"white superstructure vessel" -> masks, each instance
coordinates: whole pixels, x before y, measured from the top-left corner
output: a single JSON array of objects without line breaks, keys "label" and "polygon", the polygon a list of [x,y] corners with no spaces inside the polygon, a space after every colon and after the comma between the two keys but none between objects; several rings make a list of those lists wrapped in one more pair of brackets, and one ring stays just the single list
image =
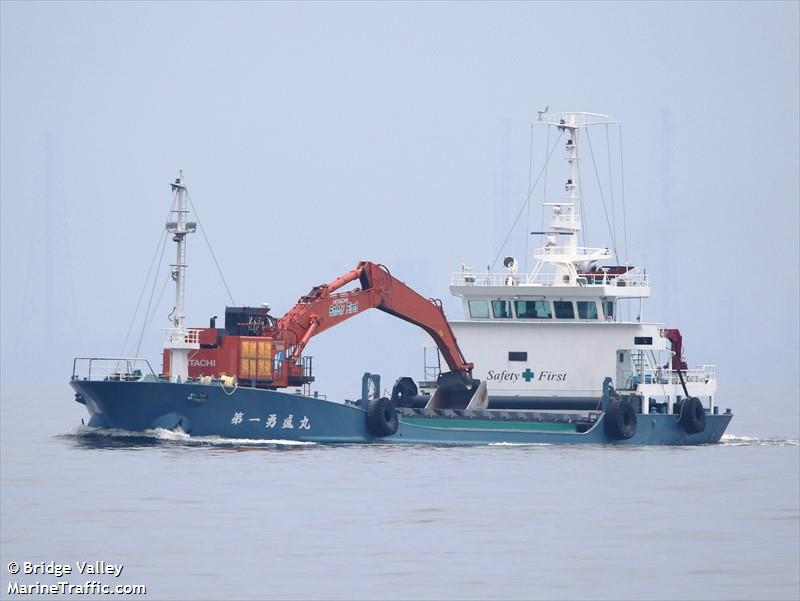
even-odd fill
[{"label": "white superstructure vessel", "polygon": [[615,123],[611,116],[579,112],[540,114],[539,123],[556,129],[565,150],[568,170],[562,199],[542,203],[550,212],[549,228],[539,233],[544,239],[544,245],[534,251],[535,267],[528,273],[519,273],[517,259],[505,257],[503,272],[477,272],[467,265],[452,276],[450,291],[463,299],[464,320],[450,322],[462,349],[475,365],[475,377],[487,383],[492,406],[511,408],[557,408],[590,409],[602,393],[600,386],[606,376],[612,377],[617,391],[632,391],[643,398],[643,413],[673,413],[673,404],[688,395],[699,398],[709,413],[716,413],[716,382],[714,366],[705,364],[689,370],[684,359],[680,331],[642,319],[644,300],[650,296],[649,276],[631,265],[621,264],[610,248],[579,247],[579,235],[582,231],[580,145],[590,126]]},{"label": "white superstructure vessel", "polygon": [[[227,306],[223,328],[211,316],[208,327],[186,328],[184,312],[186,236],[203,225],[187,220],[189,198],[181,176],[172,183],[173,205],[160,246],[170,234],[177,247],[177,261],[169,267],[177,291],[160,374],[142,357],[75,357],[70,387],[90,415],[89,427],[141,432],[159,428],[200,436],[327,443],[476,444],[561,444],[688,445],[718,443],[732,418],[730,411],[720,414],[714,401],[715,379],[710,366],[686,371],[679,332],[640,319],[622,319],[621,302],[640,302],[649,295],[648,279],[628,265],[603,264],[613,256],[610,249],[578,247],[577,236],[581,230],[578,137],[588,125],[610,122],[608,117],[583,113],[565,113],[543,122],[556,126],[565,137],[570,172],[563,201],[545,203],[553,211],[545,245],[534,253],[539,262],[530,273],[518,274],[516,259],[506,257],[504,273],[477,273],[465,267],[453,277],[451,291],[463,299],[466,319],[449,323],[440,301],[423,296],[396,278],[382,264],[365,261],[330,282],[315,286],[281,317],[271,316],[269,307]],[[314,336],[374,308],[419,326],[434,342],[449,371],[437,370],[435,382],[427,382],[422,395],[411,377],[398,378],[390,396],[381,396],[380,375],[364,372],[358,401],[330,400],[310,390],[313,362],[303,352]]]}]

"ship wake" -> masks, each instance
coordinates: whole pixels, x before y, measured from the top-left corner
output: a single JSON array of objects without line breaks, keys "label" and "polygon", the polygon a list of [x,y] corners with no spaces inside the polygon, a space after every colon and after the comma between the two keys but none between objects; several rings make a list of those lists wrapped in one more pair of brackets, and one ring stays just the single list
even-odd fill
[{"label": "ship wake", "polygon": [[772,437],[761,438],[757,437],[741,436],[734,434],[724,434],[720,441],[720,445],[735,446],[800,446],[800,440],[796,439]]},{"label": "ship wake", "polygon": [[108,447],[174,445],[225,447],[293,447],[315,445],[315,442],[275,439],[228,438],[214,435],[204,436],[193,436],[179,429],[173,430],[158,428],[141,431],[131,431],[119,429],[97,428],[81,425],[72,433],[63,436],[74,439],[87,446]]}]

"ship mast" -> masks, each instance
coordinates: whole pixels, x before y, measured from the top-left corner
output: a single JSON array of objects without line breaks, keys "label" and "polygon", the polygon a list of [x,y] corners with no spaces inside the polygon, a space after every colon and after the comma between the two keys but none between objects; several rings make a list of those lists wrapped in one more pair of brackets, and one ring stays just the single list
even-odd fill
[{"label": "ship mast", "polygon": [[[569,168],[565,188],[566,195],[562,201],[542,203],[544,206],[551,207],[552,213],[545,246],[536,250],[535,255],[539,262],[530,276],[533,280],[545,264],[553,266],[556,281],[560,284],[573,285],[577,283],[579,269],[585,270],[592,262],[609,257],[611,253],[608,248],[587,248],[578,246],[578,235],[582,228],[580,213],[580,204],[582,199],[580,193],[579,145],[578,145],[580,130],[592,125],[615,123],[611,116],[581,112],[566,112],[540,117],[540,122],[549,126],[554,126],[566,134],[567,140],[565,146],[567,163]],[[563,238],[567,239],[560,243]]]},{"label": "ship mast", "polygon": [[[579,131],[577,127],[571,127],[563,126],[569,130],[566,144],[567,160],[569,167],[569,177],[565,185],[565,189],[567,193],[566,208],[566,215],[564,215],[564,206],[560,207],[563,219],[559,220],[554,217],[552,224],[553,230],[568,236],[565,246],[573,253],[577,251],[578,233],[582,228],[580,217],[580,206],[581,198],[579,192],[579,178],[580,172],[579,168],[578,141]],[[566,121],[561,118],[561,122]]]},{"label": "ship mast", "polygon": [[172,326],[168,331],[168,335],[164,348],[170,351],[170,379],[175,382],[183,382],[188,378],[189,350],[199,349],[198,330],[186,330],[185,325],[185,310],[184,306],[185,294],[186,250],[186,235],[196,231],[196,223],[187,221],[188,210],[187,205],[187,190],[182,181],[182,170],[171,186],[173,196],[172,209],[165,228],[172,236],[177,248],[176,262],[170,265],[172,278],[175,283],[175,306],[171,316]]}]

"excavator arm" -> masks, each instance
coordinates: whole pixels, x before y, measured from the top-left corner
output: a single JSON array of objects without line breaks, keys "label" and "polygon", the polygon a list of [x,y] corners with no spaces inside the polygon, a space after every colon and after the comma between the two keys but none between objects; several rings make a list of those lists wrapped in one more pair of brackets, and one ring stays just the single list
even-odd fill
[{"label": "excavator arm", "polygon": [[363,262],[358,265],[362,268],[359,278],[363,289],[381,289],[381,302],[376,308],[415,325],[426,331],[435,342],[450,369],[467,378],[472,378],[473,365],[466,360],[457,342],[455,335],[446,319],[440,300],[425,298],[402,282],[393,278],[386,267],[368,262]]},{"label": "excavator arm", "polygon": [[[457,343],[456,338],[446,319],[440,302],[423,297],[401,281],[394,278],[385,266],[370,262],[362,261],[351,271],[325,285],[315,287],[278,321],[275,327],[275,335],[292,348],[291,361],[297,363],[305,347],[313,336],[333,327],[352,317],[372,308],[376,308],[420,327],[432,337],[451,370],[467,379],[472,377],[473,364],[466,361]],[[358,279],[362,287],[346,292],[337,292],[342,287]]]}]

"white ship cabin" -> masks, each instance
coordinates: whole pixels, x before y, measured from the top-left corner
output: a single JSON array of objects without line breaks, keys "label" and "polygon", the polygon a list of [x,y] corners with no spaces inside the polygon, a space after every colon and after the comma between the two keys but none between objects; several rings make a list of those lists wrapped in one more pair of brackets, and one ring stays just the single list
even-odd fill
[{"label": "white ship cabin", "polygon": [[716,383],[713,365],[687,370],[682,357],[682,340],[678,330],[666,330],[662,324],[643,321],[644,300],[651,295],[648,275],[629,265],[618,265],[610,248],[590,248],[577,246],[581,225],[580,210],[578,136],[582,129],[596,123],[611,123],[611,117],[586,113],[561,113],[542,120],[564,132],[568,176],[564,185],[565,197],[559,201],[543,203],[551,212],[548,230],[538,233],[545,244],[533,252],[537,264],[530,273],[518,273],[516,259],[506,257],[503,272],[476,272],[467,265],[452,275],[450,293],[463,299],[464,320],[450,321],[465,356],[475,364],[475,377],[487,382],[490,398],[502,400],[509,407],[515,401],[554,400],[576,407],[601,396],[604,377],[611,377],[617,390],[634,391],[643,396],[643,412],[672,412],[672,404],[685,396],[676,368],[681,367],[690,396],[697,396],[710,411],[714,412]]}]

